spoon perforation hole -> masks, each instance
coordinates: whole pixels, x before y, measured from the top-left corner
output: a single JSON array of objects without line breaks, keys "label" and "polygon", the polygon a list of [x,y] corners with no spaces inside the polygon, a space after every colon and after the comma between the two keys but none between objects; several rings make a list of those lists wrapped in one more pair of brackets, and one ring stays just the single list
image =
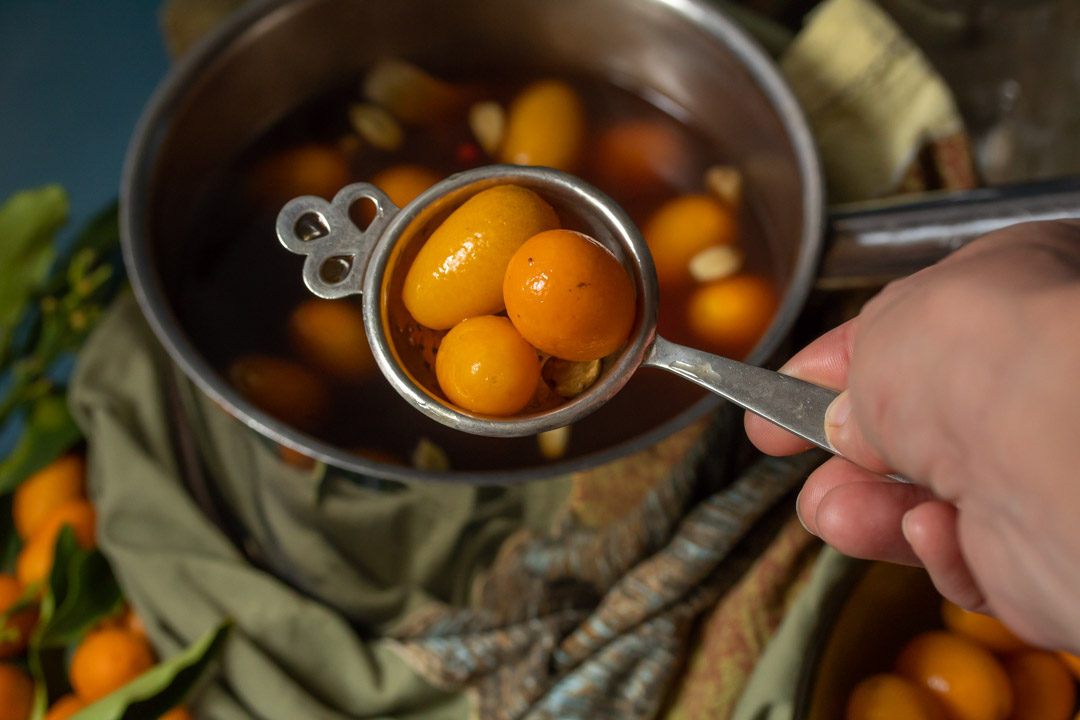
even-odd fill
[{"label": "spoon perforation hole", "polygon": [[318,213],[314,212],[307,212],[300,216],[297,220],[294,227],[294,233],[297,238],[304,242],[309,242],[329,235],[330,231],[329,225],[324,217]]},{"label": "spoon perforation hole", "polygon": [[363,231],[367,229],[378,215],[378,208],[374,200],[368,197],[360,197],[353,201],[349,206],[349,216],[350,220],[359,230]]},{"label": "spoon perforation hole", "polygon": [[321,280],[329,284],[336,284],[345,280],[349,273],[352,267],[352,258],[345,256],[335,256],[324,261],[320,267],[319,274]]}]

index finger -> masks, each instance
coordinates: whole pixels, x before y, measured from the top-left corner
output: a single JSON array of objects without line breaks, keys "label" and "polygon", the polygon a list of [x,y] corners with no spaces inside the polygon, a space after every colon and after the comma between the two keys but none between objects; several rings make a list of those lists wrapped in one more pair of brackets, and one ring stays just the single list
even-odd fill
[{"label": "index finger", "polygon": [[[858,316],[828,331],[794,355],[780,368],[779,372],[838,391],[846,389],[854,338],[858,320]],[[744,427],[751,442],[763,452],[772,455],[789,455],[811,448],[812,444],[747,411],[744,418]]]}]

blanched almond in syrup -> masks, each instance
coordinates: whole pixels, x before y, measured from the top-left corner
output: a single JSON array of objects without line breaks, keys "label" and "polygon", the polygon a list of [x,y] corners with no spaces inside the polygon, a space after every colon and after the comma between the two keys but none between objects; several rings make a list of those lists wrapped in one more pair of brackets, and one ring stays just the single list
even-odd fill
[{"label": "blanched almond in syrup", "polygon": [[537,435],[538,448],[541,454],[548,460],[555,460],[559,459],[565,455],[568,448],[571,431],[571,426],[565,426],[544,432]]},{"label": "blanched almond in syrup", "polygon": [[449,457],[441,447],[423,436],[418,442],[411,455],[411,464],[415,469],[433,472],[448,472],[451,468]]},{"label": "blanched almond in syrup", "polygon": [[704,178],[705,185],[709,192],[725,203],[732,207],[737,207],[741,204],[743,195],[743,179],[741,171],[736,167],[728,165],[715,165],[706,170]]},{"label": "blanched almond in syrup", "polygon": [[544,375],[552,382],[555,392],[565,398],[575,397],[591,387],[599,377],[601,368],[601,361],[597,359],[588,361],[574,362],[551,357],[544,367]]},{"label": "blanched almond in syrup", "polygon": [[721,245],[708,248],[700,252],[692,258],[689,264],[689,272],[697,282],[709,282],[733,275],[741,269],[743,264],[743,254],[738,248],[728,245]]},{"label": "blanched almond in syrup", "polygon": [[481,148],[490,156],[494,156],[501,142],[505,131],[506,115],[505,110],[496,101],[484,101],[473,104],[470,108],[468,118],[470,129]]},{"label": "blanched almond in syrup", "polygon": [[387,111],[376,105],[365,103],[354,103],[348,107],[348,114],[350,123],[356,132],[369,144],[381,150],[388,151],[398,150],[404,139],[404,132],[397,120]]}]

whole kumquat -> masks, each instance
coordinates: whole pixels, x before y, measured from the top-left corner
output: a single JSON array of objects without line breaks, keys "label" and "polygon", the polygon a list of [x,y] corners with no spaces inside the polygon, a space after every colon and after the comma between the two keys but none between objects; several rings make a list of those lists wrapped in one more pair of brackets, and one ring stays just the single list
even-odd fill
[{"label": "whole kumquat", "polygon": [[81,497],[85,492],[85,464],[83,458],[76,454],[69,454],[60,457],[29,477],[20,484],[14,493],[12,511],[17,533],[21,539],[26,540],[33,534],[52,510],[67,501]]},{"label": "whole kumquat", "polygon": [[318,298],[311,298],[302,302],[290,313],[287,328],[290,343],[300,357],[315,368],[345,382],[357,383],[370,376],[377,370],[375,360],[368,342],[361,309],[347,300],[326,300]]},{"label": "whole kumquat", "polygon": [[54,546],[40,540],[27,542],[20,550],[16,558],[15,574],[20,584],[25,587],[30,587],[43,582],[47,579],[52,568],[54,553]]},{"label": "whole kumquat", "polygon": [[967,610],[943,598],[941,612],[945,627],[978,642],[996,653],[1009,653],[1030,648],[1030,645],[1018,637],[1001,621],[991,616]]},{"label": "whole kumquat", "polygon": [[558,227],[559,221],[554,209],[533,190],[509,184],[496,186],[477,193],[452,212],[427,238],[407,272],[401,292],[405,307],[416,321],[427,328],[442,330],[450,328],[467,318],[503,311],[503,277],[510,258],[527,239],[538,233]]},{"label": "whole kumquat", "polygon": [[656,195],[664,192],[668,183],[686,174],[689,161],[688,152],[677,131],[668,124],[646,119],[629,119],[609,125],[599,130],[592,153],[592,164],[599,185],[609,192],[632,197]]},{"label": "whole kumquat", "polygon": [[778,307],[779,299],[771,283],[758,275],[740,274],[707,283],[694,290],[687,301],[687,326],[698,344],[704,349],[738,359],[746,356],[765,333]]},{"label": "whole kumquat", "polygon": [[1014,707],[1013,693],[1008,676],[1001,664],[989,650],[966,637],[947,631],[927,631],[910,640],[901,651],[894,666],[898,673],[930,691],[941,703],[949,720],[1007,720]]},{"label": "whole kumquat", "polygon": [[[25,651],[31,634],[37,622],[38,614],[36,607],[28,607],[9,616],[0,631],[5,638],[0,643],[0,659],[9,659],[17,656]],[[0,613],[7,613],[15,606],[23,594],[24,587],[13,574],[0,574]]]},{"label": "whole kumquat", "polygon": [[1069,720],[1076,705],[1077,695],[1075,680],[1060,659],[1053,652],[1031,649],[1014,653],[1004,658],[1003,662],[1011,684],[1014,698],[1014,710],[1009,720]]},{"label": "whole kumquat", "polygon": [[0,664],[0,720],[29,720],[32,714],[34,689],[33,682],[28,674],[14,665]]},{"label": "whole kumquat", "polygon": [[16,576],[22,587],[28,587],[46,580],[52,568],[56,543],[61,530],[65,526],[71,527],[79,544],[85,548],[95,547],[96,512],[87,499],[76,499],[68,502],[54,509],[34,535],[23,546],[16,558]]},{"label": "whole kumquat", "polygon": [[470,411],[497,416],[507,416],[521,411],[529,402],[536,390],[540,377],[540,363],[535,349],[525,341],[506,317],[486,315],[468,319],[453,327],[443,340],[436,358],[436,375],[441,389],[453,404]]},{"label": "whole kumquat", "polygon": [[228,376],[233,386],[249,401],[271,415],[302,430],[310,430],[321,423],[330,405],[330,391],[324,381],[316,374],[294,361],[267,355],[248,355],[235,359],[228,368]]},{"label": "whole kumquat", "polygon": [[[433,170],[418,164],[405,163],[390,166],[373,176],[370,182],[384,192],[397,207],[403,207],[440,180],[441,176]],[[360,214],[361,226],[366,227],[374,218],[374,206],[368,202],[360,205]]]},{"label": "whole kumquat", "polygon": [[441,176],[433,170],[421,165],[411,163],[394,165],[387,168],[378,173],[372,178],[371,182],[387,194],[392,202],[399,207],[403,207],[440,180]]},{"label": "whole kumquat", "polygon": [[67,526],[72,529],[80,546],[84,548],[90,548],[96,546],[96,512],[90,501],[84,498],[79,498],[60,505],[51,512],[42,525],[34,535],[32,541],[42,538],[49,544],[55,544],[56,539],[63,527]]},{"label": "whole kumquat", "polygon": [[69,666],[69,680],[78,697],[87,702],[91,702],[108,694],[136,678],[155,664],[154,652],[144,635],[122,628],[105,626],[87,633],[72,654]]},{"label": "whole kumquat", "polygon": [[846,709],[845,720],[947,720],[944,711],[935,697],[924,688],[910,680],[894,673],[881,673],[869,677],[859,682],[852,691]]},{"label": "whole kumquat", "polygon": [[509,106],[504,136],[498,154],[500,162],[513,164],[551,167],[562,170],[572,170],[579,161],[586,135],[586,117],[583,103],[576,91],[562,80],[538,80],[523,88]]},{"label": "whole kumquat", "polygon": [[49,708],[43,720],[66,720],[85,708],[87,703],[74,694],[70,693],[56,700]]},{"label": "whole kumquat", "polygon": [[330,200],[339,190],[351,181],[351,172],[345,155],[335,146],[315,143],[309,143],[284,149],[268,157],[257,165],[252,172],[250,190],[254,197],[260,201],[272,205],[282,205],[290,199],[303,195],[313,195]]},{"label": "whole kumquat", "polygon": [[1074,676],[1078,680],[1080,680],[1080,656],[1058,650],[1057,655],[1059,658]]},{"label": "whole kumquat", "polygon": [[507,265],[502,291],[508,316],[525,340],[543,352],[565,360],[586,361],[602,358],[616,351],[626,340],[634,323],[636,310],[635,289],[626,270],[607,248],[584,234],[559,228],[535,235],[522,245]]},{"label": "whole kumquat", "polygon": [[642,228],[642,233],[651,253],[661,288],[691,283],[693,279],[690,270],[690,261],[701,252],[711,247],[732,244],[737,240],[738,228],[736,216],[731,208],[711,195],[701,194],[691,194],[677,197],[665,203],[651,215]]}]

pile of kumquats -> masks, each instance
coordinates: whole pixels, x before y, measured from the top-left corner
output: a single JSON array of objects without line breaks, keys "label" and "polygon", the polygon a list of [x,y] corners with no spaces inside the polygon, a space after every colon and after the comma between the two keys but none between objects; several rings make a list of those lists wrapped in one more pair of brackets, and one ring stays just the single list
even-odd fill
[{"label": "pile of kumquats", "polygon": [[[49,585],[60,534],[67,528],[82,551],[93,551],[95,543],[95,510],[86,496],[84,459],[72,452],[57,459],[22,482],[12,496],[12,517],[21,546],[14,561],[15,573],[0,573],[0,720],[30,720],[36,703],[46,708],[43,720],[59,720],[69,717],[131,682],[156,666],[158,660],[139,619],[118,594],[101,593],[107,600],[98,618],[51,658],[62,666],[58,676],[42,669],[50,652],[47,628],[42,626],[42,605],[47,602],[53,618],[61,610]],[[193,717],[181,706],[160,715],[167,720],[184,720]]]},{"label": "pile of kumquats", "polygon": [[896,656],[892,670],[865,678],[854,687],[848,699],[846,720],[1075,720],[1080,720],[1080,710],[1077,706],[1077,684],[1080,679],[1080,657],[1063,652],[1055,652],[1031,647],[994,617],[965,610],[947,600],[941,600],[941,628],[924,631],[907,641]]},{"label": "pile of kumquats", "polygon": [[[410,315],[424,329],[447,332],[439,344],[435,365],[438,386],[451,403],[470,411],[495,416],[515,415],[530,405],[558,404],[557,398],[581,393],[599,376],[601,359],[615,352],[625,343],[635,320],[635,290],[628,274],[613,253],[588,235],[561,228],[556,211],[532,189],[506,183],[481,191],[456,208],[426,239],[405,276],[402,300]],[[542,382],[542,369],[550,360],[553,368],[549,386]],[[564,390],[568,377],[582,378],[571,391]],[[537,399],[538,387],[546,390]]]}]

